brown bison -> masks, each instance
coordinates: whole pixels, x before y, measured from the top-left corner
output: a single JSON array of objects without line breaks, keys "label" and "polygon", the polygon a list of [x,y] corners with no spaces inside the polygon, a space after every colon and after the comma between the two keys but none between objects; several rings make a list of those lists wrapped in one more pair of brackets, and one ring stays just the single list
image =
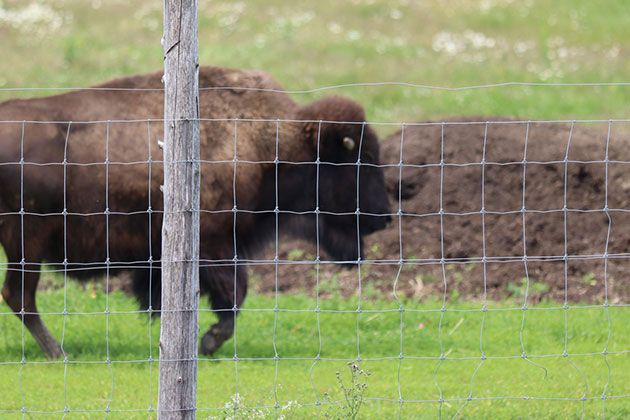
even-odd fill
[{"label": "brown bison", "polygon": [[[35,296],[42,262],[77,279],[93,277],[98,273],[131,270],[133,291],[144,310],[160,312],[160,268],[163,170],[158,142],[162,134],[163,97],[160,73],[118,79],[93,89],[76,91],[41,99],[13,100],[0,104],[0,241],[8,256],[8,269],[1,295],[50,358],[60,357],[62,349],[41,321],[36,307]],[[200,292],[207,293],[219,319],[201,339],[201,352],[210,355],[233,334],[235,317],[244,300],[247,288],[246,266],[266,244],[285,233],[319,243],[334,261],[347,264],[361,260],[363,236],[384,228],[390,219],[387,195],[379,163],[379,145],[374,131],[365,123],[364,110],[352,100],[331,96],[300,107],[266,73],[207,67],[200,70],[201,195],[200,232]]]}]

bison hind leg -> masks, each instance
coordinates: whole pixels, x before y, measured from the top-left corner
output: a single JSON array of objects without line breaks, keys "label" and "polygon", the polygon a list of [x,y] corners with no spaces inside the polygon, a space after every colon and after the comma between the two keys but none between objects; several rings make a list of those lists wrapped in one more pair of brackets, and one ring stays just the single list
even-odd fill
[{"label": "bison hind leg", "polygon": [[21,269],[25,271],[11,270],[7,270],[6,279],[1,293],[4,300],[9,306],[17,317],[21,319],[48,359],[56,359],[63,356],[64,352],[60,345],[52,335],[44,324],[36,307],[36,295],[37,285],[40,277],[39,266],[35,265],[27,264]]},{"label": "bison hind leg", "polygon": [[135,269],[132,275],[132,291],[138,302],[141,310],[150,311],[152,315],[159,315],[159,311],[161,307],[161,271],[158,266],[151,268],[139,268]]}]

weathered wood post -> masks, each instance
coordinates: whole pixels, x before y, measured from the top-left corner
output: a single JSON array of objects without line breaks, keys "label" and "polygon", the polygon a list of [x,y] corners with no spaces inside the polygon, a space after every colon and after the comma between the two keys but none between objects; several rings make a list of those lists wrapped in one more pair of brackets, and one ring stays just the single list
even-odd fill
[{"label": "weathered wood post", "polygon": [[195,419],[197,360],[199,280],[199,217],[200,195],[199,140],[198,34],[197,0],[164,0],[164,114],[164,212],[162,234],[162,307],[160,341],[158,417],[162,419]]}]

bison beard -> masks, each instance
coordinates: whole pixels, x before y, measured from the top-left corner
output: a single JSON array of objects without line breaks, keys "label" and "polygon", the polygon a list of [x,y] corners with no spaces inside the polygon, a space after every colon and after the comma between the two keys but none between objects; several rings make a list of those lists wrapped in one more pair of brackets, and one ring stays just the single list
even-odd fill
[{"label": "bison beard", "polygon": [[[95,269],[132,270],[132,289],[142,308],[160,313],[161,196],[162,167],[156,146],[162,130],[162,115],[161,73],[119,79],[92,90],[78,91],[42,99],[16,100],[0,104],[0,121],[40,121],[36,123],[0,123],[0,242],[8,255],[8,270],[1,296],[24,323],[49,359],[61,356],[62,349],[41,321],[34,301],[42,261],[77,278],[94,277]],[[291,235],[313,241],[318,240],[333,260],[347,264],[362,258],[362,236],[384,228],[390,213],[382,171],[378,166],[379,150],[377,137],[366,123],[362,107],[347,98],[331,97],[300,107],[265,73],[207,67],[200,71],[200,92],[201,137],[200,289],[208,298],[219,319],[201,339],[201,353],[211,354],[233,335],[236,315],[247,294],[247,271],[242,262],[253,257],[276,236],[276,227]],[[236,202],[236,225],[232,210]]]}]

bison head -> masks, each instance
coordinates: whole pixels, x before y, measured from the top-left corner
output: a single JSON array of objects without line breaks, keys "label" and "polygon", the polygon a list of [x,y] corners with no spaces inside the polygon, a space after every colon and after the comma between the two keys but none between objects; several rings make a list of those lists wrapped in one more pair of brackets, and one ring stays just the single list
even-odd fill
[{"label": "bison head", "polygon": [[299,231],[302,237],[314,242],[318,241],[321,246],[334,260],[350,264],[363,256],[363,236],[384,228],[391,219],[387,193],[382,169],[379,165],[379,146],[377,136],[366,122],[363,108],[353,101],[342,97],[328,97],[301,108],[296,115],[300,128],[299,143],[307,152],[303,162],[296,164],[287,163],[279,171],[280,210],[308,213],[292,217],[294,222],[298,218],[299,229],[292,228],[293,233]]}]

